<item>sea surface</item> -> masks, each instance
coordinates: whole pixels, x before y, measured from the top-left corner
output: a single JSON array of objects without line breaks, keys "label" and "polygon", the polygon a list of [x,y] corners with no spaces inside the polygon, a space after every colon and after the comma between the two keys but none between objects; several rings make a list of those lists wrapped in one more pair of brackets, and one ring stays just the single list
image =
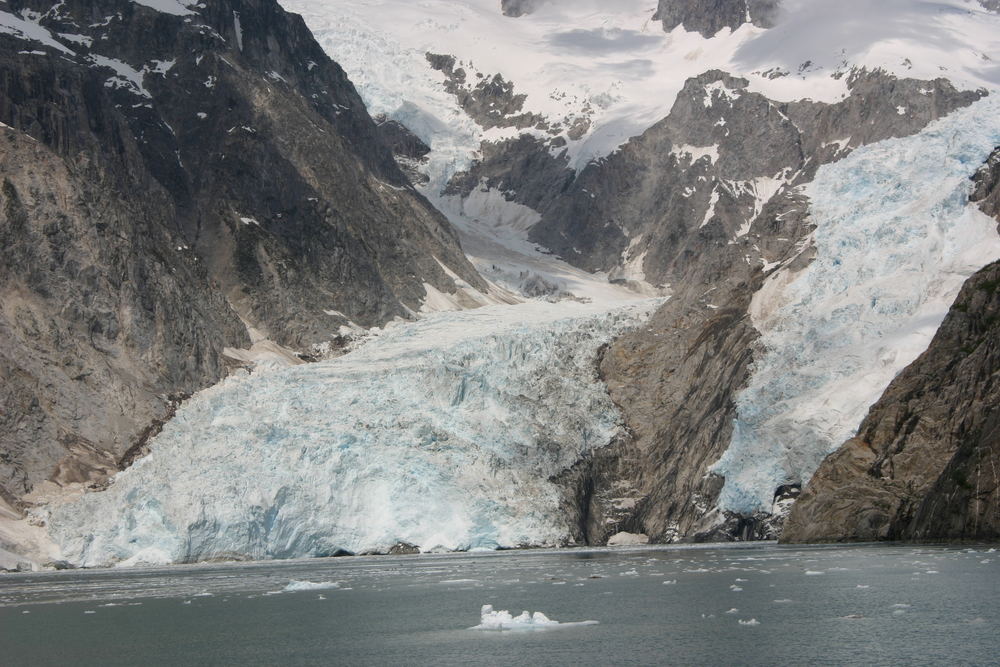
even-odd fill
[{"label": "sea surface", "polygon": [[[351,558],[0,575],[0,664],[6,665],[502,665],[991,665],[1000,662],[1000,552],[989,546],[964,547],[904,546],[792,547],[761,545],[541,551]],[[518,616],[522,610],[539,611],[561,624],[597,620],[596,624],[476,631],[486,604]]]}]

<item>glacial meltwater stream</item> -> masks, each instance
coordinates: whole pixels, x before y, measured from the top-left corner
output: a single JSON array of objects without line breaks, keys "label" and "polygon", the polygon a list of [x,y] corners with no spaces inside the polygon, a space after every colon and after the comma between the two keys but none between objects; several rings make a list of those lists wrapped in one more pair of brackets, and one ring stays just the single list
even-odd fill
[{"label": "glacial meltwater stream", "polygon": [[[801,548],[760,545],[508,552],[357,558],[16,574],[0,576],[0,654],[4,665],[84,664],[177,665],[212,664],[450,665],[589,664],[643,665],[922,664],[987,665],[1000,654],[998,581],[1000,553],[991,547],[862,546]],[[544,613],[517,620],[523,610]],[[53,628],[59,628],[60,642],[51,642]]]}]

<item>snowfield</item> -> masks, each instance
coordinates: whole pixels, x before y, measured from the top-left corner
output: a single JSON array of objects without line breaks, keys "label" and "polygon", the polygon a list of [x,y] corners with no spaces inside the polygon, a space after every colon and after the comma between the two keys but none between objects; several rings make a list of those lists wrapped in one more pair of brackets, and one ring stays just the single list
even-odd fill
[{"label": "snowfield", "polygon": [[556,546],[570,538],[559,486],[550,480],[592,449],[607,445],[620,428],[619,416],[595,370],[599,347],[641,320],[662,300],[642,300],[611,309],[605,304],[533,302],[430,315],[417,322],[389,326],[355,351],[332,361],[234,376],[188,401],[157,437],[151,454],[117,476],[108,491],[87,494],[77,501],[52,508],[48,528],[69,561],[85,566],[183,562],[223,558],[271,559],[329,555],[339,552],[387,551],[401,541],[426,551],[488,549],[526,544]]}]

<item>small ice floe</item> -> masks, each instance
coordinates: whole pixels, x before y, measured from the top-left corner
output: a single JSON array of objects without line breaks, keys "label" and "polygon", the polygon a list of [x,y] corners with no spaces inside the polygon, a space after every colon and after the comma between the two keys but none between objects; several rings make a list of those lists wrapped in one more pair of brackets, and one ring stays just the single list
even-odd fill
[{"label": "small ice floe", "polygon": [[192,597],[211,597],[214,595],[211,593],[206,591],[202,591],[193,595]]},{"label": "small ice floe", "polygon": [[911,608],[911,604],[908,604],[902,603],[892,604],[892,608],[897,609],[906,609]]},{"label": "small ice floe", "polygon": [[89,615],[94,614],[96,614],[96,611],[91,610],[87,610],[82,613]]},{"label": "small ice floe", "polygon": [[816,576],[826,574],[822,571],[808,570],[806,570],[804,574],[807,576]]},{"label": "small ice floe", "polygon": [[619,572],[620,576],[638,576],[638,573],[639,574],[635,568],[632,569],[627,571]]},{"label": "small ice floe", "polygon": [[791,603],[794,602],[790,599],[777,599],[773,602],[780,604]]},{"label": "small ice floe", "polygon": [[736,608],[732,608],[724,613],[729,614],[733,614],[738,613],[739,610]]},{"label": "small ice floe", "polygon": [[481,620],[480,624],[469,629],[476,630],[505,631],[534,630],[544,630],[592,625],[596,625],[599,621],[559,622],[548,618],[544,613],[524,611],[516,617],[506,610],[495,611],[492,605],[482,605],[481,612]]},{"label": "small ice floe", "polygon": [[473,579],[452,579],[450,580],[443,580],[437,583],[446,585],[461,584],[468,584],[479,583],[479,580]]},{"label": "small ice floe", "polygon": [[667,580],[662,582],[664,586],[665,585],[673,585],[677,583],[677,580],[675,579],[673,580]]},{"label": "small ice floe", "polygon": [[734,584],[730,586],[730,589],[734,592],[740,592],[744,589]]},{"label": "small ice floe", "polygon": [[903,609],[896,609],[891,613],[895,616],[900,616],[905,614],[907,610]]},{"label": "small ice floe", "polygon": [[318,601],[319,600],[326,600],[327,598],[323,595],[321,595],[321,594],[317,596]]},{"label": "small ice floe", "polygon": [[855,587],[858,589],[866,589],[870,588],[870,585],[863,585],[859,584]]},{"label": "small ice floe", "polygon": [[340,589],[340,582],[315,582],[300,580],[291,580],[289,584],[284,587],[283,592],[311,591],[316,590]]},{"label": "small ice floe", "polygon": [[744,626],[757,626],[761,624],[754,617],[748,620],[744,620],[740,619],[738,621],[739,625]]},{"label": "small ice floe", "polygon": [[23,612],[22,610],[22,614],[28,614],[32,613],[28,610],[24,610]]},{"label": "small ice floe", "polygon": [[736,577],[735,582],[739,583],[749,581],[746,579],[741,578],[737,578]]},{"label": "small ice floe", "polygon": [[847,619],[862,619],[865,617],[861,614],[850,614],[842,617],[840,618]]}]

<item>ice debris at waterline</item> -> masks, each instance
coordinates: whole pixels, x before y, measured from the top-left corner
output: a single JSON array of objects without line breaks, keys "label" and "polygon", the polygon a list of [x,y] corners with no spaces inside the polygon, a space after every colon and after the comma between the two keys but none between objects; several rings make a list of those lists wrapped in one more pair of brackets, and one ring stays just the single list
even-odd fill
[{"label": "ice debris at waterline", "polygon": [[967,277],[1000,256],[996,222],[968,203],[970,178],[1000,142],[1000,99],[991,96],[935,122],[914,136],[880,142],[857,150],[843,160],[821,167],[808,187],[816,257],[807,268],[797,273],[788,268],[774,273],[755,296],[751,310],[764,351],[754,363],[749,384],[737,398],[738,413],[730,447],[712,470],[726,478],[718,504],[724,509],[748,514],[770,509],[775,489],[785,483],[807,483],[823,458],[853,435],[866,413],[896,375],[925,350]]},{"label": "ice debris at waterline", "polygon": [[533,613],[526,611],[515,617],[507,610],[495,611],[492,605],[486,604],[481,607],[481,621],[479,625],[473,626],[470,630],[504,631],[544,630],[594,625],[598,624],[598,621],[591,620],[576,622],[561,622],[550,619],[543,613],[538,611]]},{"label": "ice debris at waterline", "polygon": [[341,587],[339,582],[315,582],[300,580],[291,580],[283,589],[284,592],[292,592],[307,591],[324,590],[339,589]]},{"label": "ice debris at waterline", "polygon": [[399,543],[418,545],[423,551],[477,549],[523,545],[559,545],[572,533],[565,512],[560,511],[561,489],[549,480],[591,450],[606,445],[621,428],[620,417],[596,371],[598,348],[642,319],[662,300],[645,300],[610,308],[607,304],[533,302],[435,314],[418,321],[390,326],[357,350],[331,361],[233,376],[187,402],[153,442],[151,454],[117,475],[111,488],[50,509],[49,529],[67,560],[79,565],[187,562],[226,558],[270,559],[325,556],[341,553],[386,552]]}]

